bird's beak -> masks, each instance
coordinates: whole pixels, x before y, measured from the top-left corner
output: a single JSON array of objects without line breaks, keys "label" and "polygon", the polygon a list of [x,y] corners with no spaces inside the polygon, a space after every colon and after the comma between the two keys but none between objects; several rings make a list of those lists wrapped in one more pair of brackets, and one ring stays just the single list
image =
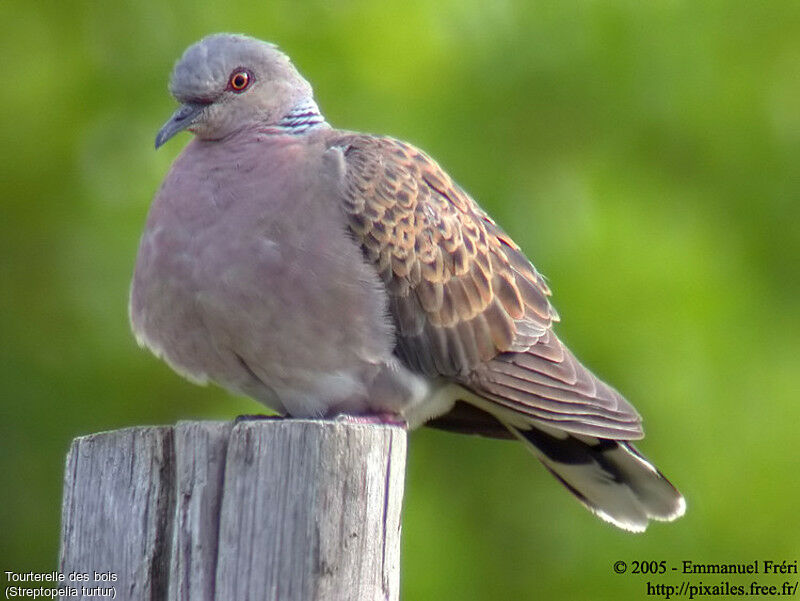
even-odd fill
[{"label": "bird's beak", "polygon": [[179,132],[191,126],[202,112],[208,105],[205,103],[186,103],[181,105],[159,131],[155,139],[155,148],[157,149]]}]

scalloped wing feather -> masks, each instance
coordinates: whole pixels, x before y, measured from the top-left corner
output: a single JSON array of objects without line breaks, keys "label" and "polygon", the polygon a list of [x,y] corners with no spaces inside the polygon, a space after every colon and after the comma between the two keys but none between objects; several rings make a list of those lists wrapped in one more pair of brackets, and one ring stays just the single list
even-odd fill
[{"label": "scalloped wing feather", "polygon": [[[630,439],[642,437],[640,416],[619,394],[582,366],[550,330],[559,317],[548,298],[551,293],[544,279],[507,234],[429,157],[409,144],[394,139],[358,134],[335,135],[328,143],[343,152],[345,167],[342,200],[349,226],[367,261],[375,266],[389,294],[389,307],[396,329],[398,355],[411,369],[431,377],[446,377],[490,402],[481,408],[491,413],[495,407],[507,419],[508,411],[524,420],[544,422],[571,432]],[[436,423],[447,428],[446,416]]]}]

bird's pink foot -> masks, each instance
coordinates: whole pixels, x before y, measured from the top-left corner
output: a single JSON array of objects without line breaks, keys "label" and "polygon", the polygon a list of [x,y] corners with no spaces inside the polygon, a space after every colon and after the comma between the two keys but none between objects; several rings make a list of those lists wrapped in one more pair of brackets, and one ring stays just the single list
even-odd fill
[{"label": "bird's pink foot", "polygon": [[380,413],[355,415],[347,414],[340,414],[335,417],[336,421],[341,421],[346,423],[368,425],[384,425],[395,426],[407,429],[409,424],[400,416],[396,414],[388,412],[378,412]]}]

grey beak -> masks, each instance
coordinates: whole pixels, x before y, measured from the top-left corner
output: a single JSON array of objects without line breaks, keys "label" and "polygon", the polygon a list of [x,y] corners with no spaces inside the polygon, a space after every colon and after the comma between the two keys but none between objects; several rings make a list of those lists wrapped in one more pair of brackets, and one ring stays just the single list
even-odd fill
[{"label": "grey beak", "polygon": [[157,149],[175,135],[192,125],[196,120],[200,113],[209,105],[205,103],[184,103],[173,114],[169,120],[165,123],[159,131],[155,139],[155,148]]}]

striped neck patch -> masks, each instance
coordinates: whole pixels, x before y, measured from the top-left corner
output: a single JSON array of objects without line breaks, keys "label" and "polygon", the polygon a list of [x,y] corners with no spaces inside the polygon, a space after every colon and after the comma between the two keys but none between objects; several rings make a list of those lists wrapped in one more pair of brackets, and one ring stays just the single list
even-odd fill
[{"label": "striped neck patch", "polygon": [[285,115],[277,124],[279,128],[284,129],[286,133],[295,134],[303,133],[316,126],[325,123],[324,117],[320,114],[318,106],[313,100],[307,100],[294,108]]}]

